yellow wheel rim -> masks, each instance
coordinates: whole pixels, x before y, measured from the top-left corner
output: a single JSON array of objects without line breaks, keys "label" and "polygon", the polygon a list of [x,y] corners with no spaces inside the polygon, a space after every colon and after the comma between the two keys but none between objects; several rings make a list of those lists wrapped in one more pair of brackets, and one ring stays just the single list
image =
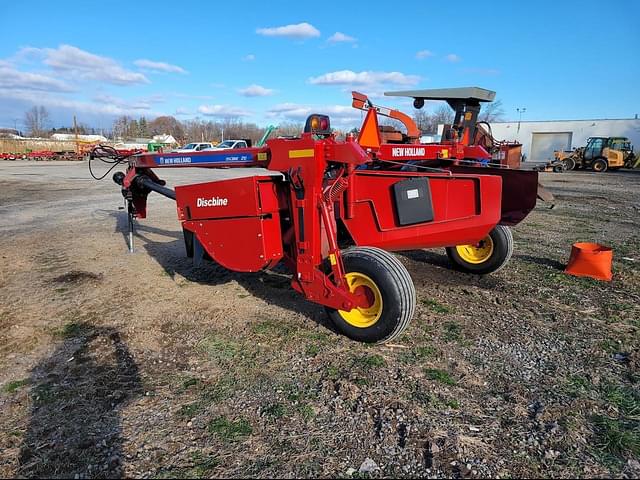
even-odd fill
[{"label": "yellow wheel rim", "polygon": [[491,256],[494,250],[494,243],[491,237],[488,236],[475,245],[470,244],[466,245],[459,245],[455,247],[458,254],[465,262],[472,264],[480,264],[487,261]]},{"label": "yellow wheel rim", "polygon": [[358,272],[346,273],[345,277],[350,291],[355,292],[360,288],[360,292],[366,295],[370,302],[370,306],[366,307],[356,307],[349,311],[338,310],[340,316],[349,324],[358,328],[366,328],[375,324],[379,319],[382,313],[383,307],[382,295],[379,289],[373,280],[366,275]]}]

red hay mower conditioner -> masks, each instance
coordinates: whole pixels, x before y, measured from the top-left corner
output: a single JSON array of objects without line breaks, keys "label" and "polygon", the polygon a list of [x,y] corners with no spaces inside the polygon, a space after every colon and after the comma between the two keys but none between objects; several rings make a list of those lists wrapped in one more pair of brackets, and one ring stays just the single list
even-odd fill
[{"label": "red hay mower conditioner", "polygon": [[[349,137],[339,142],[331,130],[329,116],[311,114],[300,137],[270,139],[264,147],[189,153],[147,153],[124,158],[98,147],[92,157],[112,157],[114,163],[128,162],[127,173],[117,172],[113,177],[128,203],[132,247],[133,218],[145,218],[147,197],[151,190],[176,200],[179,220],[182,224],[187,255],[197,264],[203,259],[210,259],[231,270],[242,272],[255,272],[284,263],[292,273],[291,286],[308,299],[325,307],[336,328],[351,339],[366,342],[384,342],[399,336],[412,318],[416,301],[414,285],[404,265],[388,252],[443,246],[467,245],[477,250],[497,248],[498,239],[488,247],[480,245],[506,217],[502,204],[504,176],[493,174],[492,169],[453,170],[412,165],[413,172],[400,167],[409,165],[404,157],[390,163],[378,157],[377,152]],[[186,167],[225,168],[264,167],[264,174],[168,188],[153,169]],[[527,212],[523,210],[518,213],[522,219]]]}]

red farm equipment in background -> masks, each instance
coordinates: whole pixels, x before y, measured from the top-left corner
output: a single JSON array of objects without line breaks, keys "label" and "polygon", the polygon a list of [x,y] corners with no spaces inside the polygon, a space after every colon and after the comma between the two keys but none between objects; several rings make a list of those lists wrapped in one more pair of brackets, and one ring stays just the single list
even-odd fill
[{"label": "red farm equipment in background", "polygon": [[[145,153],[126,158],[100,148],[94,150],[93,157],[109,157],[117,163],[128,163],[127,171],[114,174],[114,181],[120,185],[129,209],[131,247],[133,243],[133,218],[146,218],[147,195],[153,191],[175,200],[184,235],[187,254],[197,263],[204,259],[210,259],[235,272],[253,272],[284,264],[292,273],[291,286],[309,300],[324,306],[337,329],[350,338],[365,342],[384,342],[399,336],[412,318],[416,301],[415,289],[406,267],[388,252],[451,245],[476,245],[488,236],[506,216],[502,204],[504,178],[488,170],[458,170],[427,167],[419,171],[406,160],[415,156],[395,155],[389,146],[388,156],[397,159],[390,163],[381,160],[371,148],[365,148],[352,138],[339,142],[331,130],[329,118],[322,115],[311,115],[300,137],[270,139],[264,147],[188,153]],[[168,188],[153,170],[186,167],[223,168],[263,167],[265,172],[236,178]],[[466,146],[452,143],[453,149]]]}]

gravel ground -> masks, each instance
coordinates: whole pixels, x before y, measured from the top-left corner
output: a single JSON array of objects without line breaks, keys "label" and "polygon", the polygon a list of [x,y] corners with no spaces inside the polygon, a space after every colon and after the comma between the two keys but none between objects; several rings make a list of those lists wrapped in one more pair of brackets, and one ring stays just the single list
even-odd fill
[{"label": "gravel ground", "polygon": [[[640,253],[640,174],[632,172],[541,174],[542,181],[557,197],[555,209],[541,203],[514,231],[516,249],[510,264],[497,274],[479,277],[452,271],[442,250],[415,251],[398,255],[414,279],[418,295],[418,310],[408,331],[392,345],[371,346],[353,343],[333,332],[321,307],[307,302],[291,290],[286,276],[278,273],[236,274],[211,264],[195,268],[185,256],[174,204],[160,196],[150,196],[150,218],[139,223],[136,254],[126,253],[126,220],[118,188],[110,180],[92,182],[83,163],[0,162],[0,299],[0,476],[96,478],[113,477],[457,477],[638,477],[640,449]],[[609,283],[565,275],[562,271],[574,241],[597,241],[614,247],[614,280]],[[169,184],[188,183],[232,172],[190,172],[168,173]]]}]

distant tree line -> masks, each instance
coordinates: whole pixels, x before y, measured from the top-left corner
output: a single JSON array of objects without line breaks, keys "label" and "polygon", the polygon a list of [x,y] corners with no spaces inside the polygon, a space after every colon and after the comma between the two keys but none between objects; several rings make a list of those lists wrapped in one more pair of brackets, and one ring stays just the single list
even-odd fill
[{"label": "distant tree line", "polygon": [[[79,135],[99,135],[103,134],[100,129],[97,129],[93,127],[89,127],[83,124],[77,124],[77,132]],[[72,127],[54,127],[47,132],[50,134],[63,133],[68,134],[72,134],[76,133],[76,130]]]},{"label": "distant tree line", "polygon": [[[77,134],[100,134],[124,141],[132,141],[136,139],[150,138],[156,135],[170,134],[180,143],[196,141],[221,141],[223,137],[227,139],[250,139],[255,143],[263,136],[265,128],[253,123],[245,122],[235,118],[228,118],[217,121],[205,120],[198,118],[190,120],[181,121],[172,116],[162,116],[149,120],[143,116],[136,118],[129,116],[120,116],[113,123],[111,131],[103,131],[81,124],[77,124]],[[48,110],[42,106],[35,106],[26,112],[24,117],[25,131],[30,137],[47,137],[55,133],[76,133],[74,127],[63,127],[51,128],[51,119]],[[278,125],[277,135],[289,136],[299,134],[303,128],[303,123],[283,122]]]},{"label": "distant tree line", "polygon": [[[161,116],[149,121],[144,116],[137,119],[127,116],[121,116],[114,121],[113,128],[113,136],[118,139],[127,140],[138,138],[148,138],[158,135],[168,134],[174,137],[179,143],[199,141],[220,141],[224,139],[250,139],[255,143],[263,136],[265,128],[253,123],[245,122],[235,118],[229,118],[217,121],[205,120],[198,118],[180,121],[172,116]],[[303,128],[302,124],[287,122],[278,124],[277,135],[292,135],[299,134]]]},{"label": "distant tree line", "polygon": [[[111,132],[101,132],[81,124],[77,126],[77,134],[91,134],[102,133],[124,141],[129,141],[139,138],[150,138],[156,135],[168,134],[172,136],[180,143],[198,141],[220,141],[224,139],[250,139],[255,142],[262,137],[265,128],[253,123],[243,121],[237,118],[228,118],[214,121],[197,118],[189,120],[181,121],[172,116],[161,116],[149,121],[143,116],[136,118],[128,116],[120,116],[114,121]],[[51,121],[49,113],[44,106],[35,106],[25,113],[24,121],[27,133],[31,136],[48,136],[53,133],[76,133],[73,127],[50,128]],[[438,125],[450,123],[454,120],[454,112],[448,105],[442,104],[435,111],[415,110],[413,117],[419,129],[424,133],[436,133]],[[479,121],[493,122],[504,120],[504,110],[499,100],[482,106]],[[277,135],[287,136],[299,134],[303,128],[303,123],[285,122],[278,125]],[[399,126],[396,122],[381,117],[380,124]],[[354,128],[351,132],[357,132],[359,128]]]},{"label": "distant tree line", "polygon": [[[431,112],[423,110],[416,110],[413,117],[418,127],[423,133],[428,134],[437,133],[438,124],[451,124],[454,120],[455,113],[452,108],[445,104],[441,104],[435,111]],[[504,111],[501,100],[482,105],[480,113],[478,117],[478,121],[491,122],[504,121]]]}]

